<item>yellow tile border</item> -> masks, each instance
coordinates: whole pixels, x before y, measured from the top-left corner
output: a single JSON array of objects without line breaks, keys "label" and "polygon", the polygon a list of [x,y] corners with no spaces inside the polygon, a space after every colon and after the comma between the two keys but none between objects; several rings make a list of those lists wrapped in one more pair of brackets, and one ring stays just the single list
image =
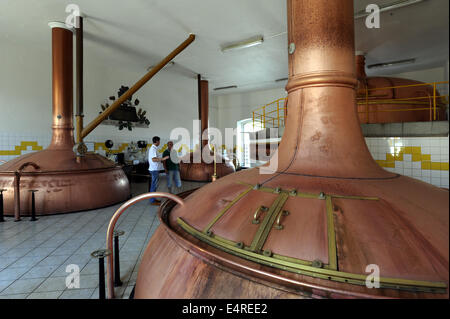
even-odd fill
[{"label": "yellow tile border", "polygon": [[[413,146],[408,146],[404,147],[396,147],[396,151],[399,151],[394,154],[390,153],[386,153],[386,160],[375,160],[381,167],[390,168],[395,168],[395,161],[404,161],[404,155],[407,154],[412,155],[412,162],[421,162],[421,170],[434,170],[449,171],[449,162],[431,162],[431,154],[422,154],[421,147]],[[0,150],[0,156],[19,156],[30,147],[34,151],[39,151],[43,149],[43,147],[39,145],[37,141],[21,141],[19,145],[14,147],[14,150]],[[121,143],[118,149],[109,151],[114,154],[123,152],[129,145],[129,143]],[[108,151],[104,143],[94,143],[94,150],[102,149]],[[182,144],[178,150],[179,153],[184,149],[188,152],[193,152],[186,144]],[[167,144],[164,144],[158,153],[163,153],[167,148]],[[198,149],[198,143],[193,149]],[[147,150],[151,145],[151,144],[147,145]],[[226,145],[222,145],[222,150]]]},{"label": "yellow tile border", "polygon": [[19,145],[14,147],[14,150],[0,150],[0,156],[20,156],[24,150],[25,152],[29,146],[30,147],[35,151],[39,151],[43,149],[43,147],[39,145],[37,141],[23,141],[19,143],[21,144]]},{"label": "yellow tile border", "polygon": [[413,146],[408,146],[404,147],[395,147],[400,150],[394,154],[390,153],[386,153],[386,160],[375,160],[381,167],[391,168],[395,168],[395,161],[404,161],[404,154],[412,155],[412,162],[421,162],[421,170],[436,170],[449,171],[449,162],[431,162],[431,154],[422,154],[421,147]]},{"label": "yellow tile border", "polygon": [[109,150],[106,146],[104,142],[102,143],[96,143],[98,142],[94,143],[94,150],[96,151],[102,149],[106,151],[108,151],[113,154],[115,154],[123,152],[129,144],[127,143],[122,143],[118,144],[120,145],[118,149],[114,150]]}]

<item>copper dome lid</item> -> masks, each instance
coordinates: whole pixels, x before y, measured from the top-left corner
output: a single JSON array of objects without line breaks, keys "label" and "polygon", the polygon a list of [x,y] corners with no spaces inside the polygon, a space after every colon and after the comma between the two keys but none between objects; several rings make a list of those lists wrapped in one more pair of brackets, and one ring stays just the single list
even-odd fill
[{"label": "copper dome lid", "polygon": [[[359,125],[355,100],[357,80],[355,74],[353,0],[288,0],[288,37],[290,45],[288,95],[289,115],[280,147],[267,165],[229,175],[186,196],[183,207],[167,201],[160,209],[161,224],[148,244],[139,269],[135,298],[298,298],[304,297],[429,298],[448,298],[449,258],[448,191],[414,179],[385,171],[371,158]],[[373,264],[380,270],[380,289],[366,287],[366,279]],[[275,172],[267,172],[269,165],[277,166]]]}]

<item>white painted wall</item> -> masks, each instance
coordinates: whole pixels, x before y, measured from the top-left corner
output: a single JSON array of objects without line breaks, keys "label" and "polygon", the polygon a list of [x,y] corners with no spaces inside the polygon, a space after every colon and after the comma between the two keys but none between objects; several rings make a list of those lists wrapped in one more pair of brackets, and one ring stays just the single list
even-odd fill
[{"label": "white painted wall", "polygon": [[243,119],[250,118],[252,117],[252,111],[259,107],[267,104],[276,100],[287,96],[285,89],[284,88],[279,88],[241,93],[221,95],[212,96],[210,104],[217,108],[216,113],[216,119],[214,119],[218,129],[219,128],[224,134],[225,128],[236,128],[237,122]]},{"label": "white painted wall", "polygon": [[[149,128],[135,128],[130,132],[124,130],[120,131],[115,127],[105,125],[101,125],[92,132],[93,136],[120,136],[135,140],[142,139],[150,141],[155,134],[161,137],[163,142],[169,139],[170,132],[173,128],[180,127],[188,128],[192,136],[192,120],[198,118],[197,87],[197,80],[193,77],[190,78],[170,71],[163,70],[152,79],[133,96],[133,100],[138,98],[140,103],[137,109],[141,108],[147,111],[146,117],[151,121]],[[107,79],[106,88],[104,86],[102,95],[92,93],[92,106],[85,102],[85,119],[86,123],[94,118],[100,110],[100,103],[107,102],[104,99],[111,95],[116,95],[118,89],[122,84],[131,87],[144,73],[128,72],[125,67],[114,69],[110,68],[106,70],[105,75]],[[86,88],[90,87],[86,84]]]},{"label": "white painted wall", "polygon": [[402,73],[393,75],[388,75],[391,77],[395,77],[408,79],[415,80],[427,83],[445,81],[447,81],[445,74],[445,66],[441,66],[443,67],[440,67],[428,69],[416,71]]},{"label": "white painted wall", "polygon": [[[0,130],[12,133],[21,133],[24,131],[34,131],[38,133],[43,133],[45,127],[48,131],[51,125],[51,47],[44,51],[27,47],[17,43],[4,41],[0,45],[0,83]],[[44,111],[48,112],[48,116],[43,116]]]},{"label": "white painted wall", "polygon": [[[51,42],[49,30],[48,46],[43,50],[37,45],[4,41],[0,43],[0,112],[0,150],[14,149],[14,145],[23,140],[28,140],[34,136],[45,137],[45,141],[39,140],[41,145],[48,143],[51,135],[52,86],[51,81]],[[150,141],[154,135],[159,135],[164,143],[168,140],[171,129],[175,127],[186,127],[192,133],[192,120],[198,118],[197,87],[196,74],[179,73],[171,68],[160,72],[132,97],[140,100],[140,107],[147,111],[147,116],[151,123],[149,128],[135,128],[130,132],[126,130],[120,131],[116,127],[101,125],[94,130],[85,140],[89,141],[102,142],[107,138],[122,142],[142,140]],[[146,73],[145,68],[141,72],[128,69],[126,60],[114,65],[106,65],[102,58],[89,50],[89,45],[85,45],[84,62],[84,121],[85,125],[95,118],[101,109],[100,104],[106,102],[109,96],[117,94],[117,90],[122,84],[130,87]]]}]

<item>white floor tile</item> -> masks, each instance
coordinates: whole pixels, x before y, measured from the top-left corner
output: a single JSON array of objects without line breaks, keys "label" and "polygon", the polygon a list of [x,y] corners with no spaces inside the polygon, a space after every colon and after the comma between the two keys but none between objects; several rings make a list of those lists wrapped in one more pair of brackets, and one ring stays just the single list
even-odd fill
[{"label": "white floor tile", "polygon": [[45,279],[46,278],[37,278],[33,279],[23,279],[17,280],[14,282],[0,293],[0,295],[8,295],[24,293],[30,293],[42,283]]},{"label": "white floor tile", "polygon": [[56,299],[64,292],[62,291],[54,291],[52,292],[34,292],[27,296],[27,299]]},{"label": "white floor tile", "polygon": [[[100,248],[105,248],[106,231],[110,218],[121,204],[90,211],[63,215],[41,216],[37,222],[33,223],[22,222],[14,223],[11,218],[6,218],[7,222],[0,225],[0,298],[33,299],[80,298],[98,298],[98,260],[91,257],[89,253]],[[121,279],[124,283],[123,287],[117,287],[118,297],[128,298],[134,284],[140,259],[148,241],[159,224],[157,217],[157,207],[150,206],[147,201],[138,203],[132,207],[119,219],[115,229],[125,230],[125,235],[120,238]],[[66,277],[70,274],[66,271],[67,265],[77,265],[80,270],[80,289],[70,290],[66,288]],[[132,191],[134,195],[147,191],[147,183],[133,184]],[[183,187],[187,189],[198,186],[192,183],[186,183]]]},{"label": "white floor tile", "polygon": [[64,291],[59,297],[59,299],[90,299],[95,289],[91,288],[93,289],[69,289]]}]

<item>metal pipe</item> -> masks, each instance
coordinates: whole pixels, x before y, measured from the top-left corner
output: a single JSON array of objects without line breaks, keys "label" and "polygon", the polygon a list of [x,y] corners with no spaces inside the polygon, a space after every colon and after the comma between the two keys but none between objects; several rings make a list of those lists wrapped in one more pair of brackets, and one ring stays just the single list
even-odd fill
[{"label": "metal pipe", "polygon": [[4,222],[5,221],[4,219],[4,215],[3,198],[3,192],[7,190],[5,189],[0,189],[0,222]]},{"label": "metal pipe", "polygon": [[14,221],[16,222],[21,220],[20,215],[20,176],[19,172],[16,171],[14,174],[15,174],[14,183]]},{"label": "metal pipe", "polygon": [[214,173],[212,177],[212,182],[215,182],[217,179],[217,166],[216,161],[217,163],[216,158],[216,147],[217,146],[213,145],[214,153],[213,157],[214,156],[213,160],[214,164]]},{"label": "metal pipe", "polygon": [[129,89],[111,105],[103,112],[98,116],[82,130],[81,134],[81,138],[84,138],[93,130],[126,100],[131,96],[153,77],[160,70],[180,53],[195,40],[195,34],[190,34],[188,38],[153,68],[144,76]]},{"label": "metal pipe", "polygon": [[104,271],[105,273],[104,264],[104,257],[100,257],[102,258],[99,258],[99,299],[105,299],[105,286]]},{"label": "metal pipe", "polygon": [[434,83],[433,88],[433,120],[436,121],[436,83]]},{"label": "metal pipe", "polygon": [[200,143],[201,147],[202,150],[209,145],[208,140],[208,138],[204,140],[202,140],[203,136],[203,133],[208,131],[209,106],[209,88],[208,81],[202,80],[200,82],[200,107],[201,111],[200,115],[201,125],[201,139]]},{"label": "metal pipe", "polygon": [[114,285],[115,287],[120,286],[123,284],[120,278],[120,264],[119,241],[119,237],[124,234],[124,231],[122,231],[118,230],[113,232],[114,238],[114,252],[113,250],[115,266],[114,267],[115,272],[114,277]]},{"label": "metal pipe", "polygon": [[[200,122],[202,117],[201,99],[201,74],[198,74],[197,77],[198,95],[198,116],[200,120]],[[200,131],[199,142],[200,150],[202,147],[202,131],[203,133],[202,127],[203,127],[201,122],[200,124]]]},{"label": "metal pipe", "polygon": [[52,100],[53,104],[52,109],[52,139],[48,149],[72,149],[74,145],[73,126],[73,30],[68,28],[64,23],[56,22],[50,22],[49,25],[52,29]]},{"label": "metal pipe", "polygon": [[79,20],[79,26],[76,31],[76,143],[82,143],[83,141],[81,134],[83,127],[83,79],[83,19],[80,15]]},{"label": "metal pipe", "polygon": [[122,286],[123,283],[121,282],[120,277],[120,264],[119,245],[119,238],[120,237],[116,236],[114,238],[114,248],[115,264],[114,268],[115,268],[114,282],[114,286]]},{"label": "metal pipe", "polygon": [[113,244],[113,238],[114,228],[117,221],[123,212],[131,206],[142,200],[148,199],[156,197],[161,197],[170,199],[178,203],[179,205],[184,206],[184,202],[183,199],[173,194],[162,192],[154,192],[142,194],[131,199],[126,202],[115,212],[110,221],[108,226],[106,240],[107,250],[111,251],[111,253],[107,258],[107,279],[108,299],[114,299],[114,281]]},{"label": "metal pipe", "polygon": [[104,271],[105,273],[104,264],[104,258],[112,253],[113,252],[107,249],[100,249],[91,253],[91,257],[98,258],[99,262],[99,299],[105,299],[105,278]]},{"label": "metal pipe", "polygon": [[30,221],[34,221],[39,220],[36,217],[35,200],[35,192],[39,191],[37,190],[29,190],[30,193],[31,191],[32,197],[31,209],[32,215]]}]

